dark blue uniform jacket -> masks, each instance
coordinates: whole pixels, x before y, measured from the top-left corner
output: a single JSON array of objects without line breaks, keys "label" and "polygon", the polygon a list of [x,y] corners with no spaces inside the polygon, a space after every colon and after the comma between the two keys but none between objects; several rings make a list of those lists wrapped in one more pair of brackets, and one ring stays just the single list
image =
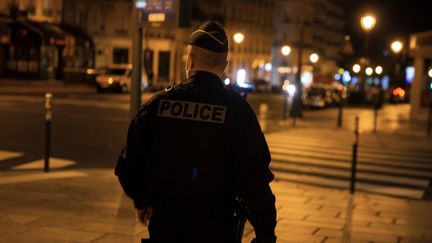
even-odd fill
[{"label": "dark blue uniform jacket", "polygon": [[149,228],[152,238],[167,242],[181,239],[185,242],[211,242],[200,237],[214,238],[214,242],[229,242],[231,229],[230,221],[233,199],[236,195],[243,199],[251,213],[249,220],[254,227],[258,240],[272,243],[276,221],[275,198],[269,186],[274,177],[268,167],[271,159],[267,144],[255,115],[248,103],[239,95],[226,89],[219,77],[207,72],[197,72],[189,78],[188,82],[174,86],[156,95],[143,106],[130,125],[127,138],[127,144],[120,157],[116,169],[116,173],[126,194],[133,199],[137,208],[153,207],[154,213]]}]

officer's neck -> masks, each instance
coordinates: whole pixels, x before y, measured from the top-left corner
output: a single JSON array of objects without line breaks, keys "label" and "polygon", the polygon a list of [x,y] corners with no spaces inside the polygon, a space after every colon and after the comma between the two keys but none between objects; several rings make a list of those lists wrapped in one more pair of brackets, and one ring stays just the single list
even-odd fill
[{"label": "officer's neck", "polygon": [[219,77],[220,78],[222,77],[223,73],[223,71],[221,71],[209,68],[192,68],[194,69],[190,69],[188,73],[188,77],[190,77],[194,74],[198,72],[206,72],[211,73]]}]

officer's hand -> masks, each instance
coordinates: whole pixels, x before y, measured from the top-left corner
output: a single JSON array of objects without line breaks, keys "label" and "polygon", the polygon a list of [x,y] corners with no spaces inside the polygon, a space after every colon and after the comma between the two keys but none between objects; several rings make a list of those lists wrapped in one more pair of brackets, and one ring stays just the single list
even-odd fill
[{"label": "officer's hand", "polygon": [[137,209],[137,215],[140,222],[146,225],[150,219],[152,215],[153,211],[151,207],[146,207],[148,208],[141,209]]}]

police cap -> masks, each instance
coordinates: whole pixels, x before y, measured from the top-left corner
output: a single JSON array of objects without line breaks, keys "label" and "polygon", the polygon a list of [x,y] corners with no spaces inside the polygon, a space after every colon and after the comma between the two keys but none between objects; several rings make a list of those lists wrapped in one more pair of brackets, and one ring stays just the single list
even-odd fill
[{"label": "police cap", "polygon": [[228,52],[228,39],[224,29],[218,22],[214,21],[206,21],[195,31],[191,34],[187,42],[187,44],[195,45],[202,48],[215,52],[220,53]]}]

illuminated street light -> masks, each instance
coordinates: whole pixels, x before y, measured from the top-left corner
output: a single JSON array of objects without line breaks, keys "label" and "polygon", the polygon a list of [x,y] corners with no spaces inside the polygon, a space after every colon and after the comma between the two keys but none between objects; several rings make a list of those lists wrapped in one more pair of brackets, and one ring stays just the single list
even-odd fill
[{"label": "illuminated street light", "polygon": [[429,68],[428,75],[431,79],[432,77],[432,67],[430,70]]},{"label": "illuminated street light", "polygon": [[136,8],[139,9],[144,9],[147,5],[147,1],[145,0],[136,0],[135,5]]},{"label": "illuminated street light", "polygon": [[379,75],[381,75],[383,71],[383,68],[381,66],[377,66],[375,69],[375,73]]},{"label": "illuminated street light", "polygon": [[239,44],[239,43],[243,42],[244,39],[244,35],[241,33],[239,32],[235,34],[234,35],[233,37],[235,42]]},{"label": "illuminated street light", "polygon": [[375,26],[376,24],[376,20],[375,16],[371,15],[368,14],[368,15],[362,17],[360,21],[362,29],[367,32],[371,31]]},{"label": "illuminated street light", "polygon": [[315,64],[316,63],[317,63],[319,59],[319,55],[315,53],[313,53],[309,56],[311,57],[309,58],[311,62]]},{"label": "illuminated street light", "polygon": [[361,66],[358,64],[354,64],[353,67],[353,72],[355,73],[359,73],[361,70]]},{"label": "illuminated street light", "polygon": [[281,52],[284,56],[288,56],[291,52],[291,50],[290,46],[286,45],[285,45],[281,48]]},{"label": "illuminated street light", "polygon": [[403,43],[400,41],[397,40],[392,42],[390,48],[391,46],[392,51],[396,54],[400,53],[402,51],[403,47]]},{"label": "illuminated street light", "polygon": [[368,67],[367,67],[365,71],[365,72],[368,76],[372,75],[374,70],[372,69],[374,68]]}]

